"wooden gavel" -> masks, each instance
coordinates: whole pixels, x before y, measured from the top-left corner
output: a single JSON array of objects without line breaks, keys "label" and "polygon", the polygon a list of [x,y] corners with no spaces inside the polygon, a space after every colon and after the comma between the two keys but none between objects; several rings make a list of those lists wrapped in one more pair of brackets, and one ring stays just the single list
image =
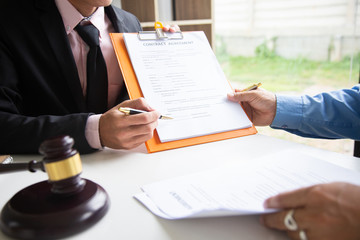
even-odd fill
[{"label": "wooden gavel", "polygon": [[1,212],[0,225],[0,229],[7,235],[14,238],[27,239],[54,239],[66,237],[84,230],[90,227],[102,218],[106,213],[109,207],[109,198],[105,190],[97,184],[89,180],[81,178],[82,169],[82,165],[79,153],[73,148],[74,140],[68,136],[61,136],[44,141],[40,146],[39,151],[44,157],[42,161],[38,162],[34,160],[27,163],[16,163],[0,164],[0,173],[7,173],[16,171],[27,170],[34,172],[39,169],[46,172],[48,176],[48,181],[40,182],[27,187],[18,192],[6,203]]}]

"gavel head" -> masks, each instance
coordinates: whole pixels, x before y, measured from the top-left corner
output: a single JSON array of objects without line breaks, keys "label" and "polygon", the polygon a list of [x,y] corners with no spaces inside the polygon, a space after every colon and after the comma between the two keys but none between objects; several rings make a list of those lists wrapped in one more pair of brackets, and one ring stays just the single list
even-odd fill
[{"label": "gavel head", "polygon": [[79,192],[83,189],[85,185],[85,181],[80,177],[82,170],[82,166],[80,156],[77,150],[73,149],[74,141],[70,136],[60,136],[58,137],[52,138],[44,141],[40,146],[39,151],[44,156],[43,161],[44,167],[48,175],[49,181],[52,185],[51,192],[62,195],[66,196],[74,194]]}]

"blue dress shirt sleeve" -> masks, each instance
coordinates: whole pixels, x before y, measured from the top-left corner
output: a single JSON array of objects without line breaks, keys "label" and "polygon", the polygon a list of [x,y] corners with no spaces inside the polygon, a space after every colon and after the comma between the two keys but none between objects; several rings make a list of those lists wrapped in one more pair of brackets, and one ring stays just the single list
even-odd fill
[{"label": "blue dress shirt sleeve", "polygon": [[293,96],[277,95],[277,106],[276,115],[271,125],[271,128],[282,129],[294,134],[305,137],[334,139],[347,138],[356,140],[360,140],[360,84],[348,89],[318,94],[312,97],[307,95],[299,96]]}]

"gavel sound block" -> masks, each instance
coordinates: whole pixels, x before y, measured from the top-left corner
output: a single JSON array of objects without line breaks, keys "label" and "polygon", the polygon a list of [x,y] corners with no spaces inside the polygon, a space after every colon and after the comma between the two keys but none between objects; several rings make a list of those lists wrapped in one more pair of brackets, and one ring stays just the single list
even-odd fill
[{"label": "gavel sound block", "polygon": [[[48,175],[49,180],[34,184],[16,193],[6,204],[3,208],[1,213],[0,226],[1,230],[8,236],[20,239],[56,239],[66,237],[80,232],[90,227],[100,220],[106,213],[109,207],[109,198],[105,190],[97,184],[89,180],[80,178],[82,170],[80,157],[78,152],[72,148],[74,143],[73,139],[69,135],[56,138],[50,139],[42,143],[39,150],[44,156],[42,164],[37,163],[33,161],[28,165],[29,171],[35,171],[35,168],[44,168]],[[13,164],[6,164],[8,168]]]}]

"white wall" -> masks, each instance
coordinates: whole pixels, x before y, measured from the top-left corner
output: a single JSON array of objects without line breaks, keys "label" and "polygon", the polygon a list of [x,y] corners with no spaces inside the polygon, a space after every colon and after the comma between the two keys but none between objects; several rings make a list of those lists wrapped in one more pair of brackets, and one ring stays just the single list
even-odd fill
[{"label": "white wall", "polygon": [[277,54],[288,58],[305,57],[317,60],[331,59],[338,60],[354,51],[360,51],[360,0],[214,0],[215,26],[215,33],[222,38],[226,45],[228,52],[233,55],[253,56],[255,47],[267,40],[277,37],[277,40],[274,46]]}]

